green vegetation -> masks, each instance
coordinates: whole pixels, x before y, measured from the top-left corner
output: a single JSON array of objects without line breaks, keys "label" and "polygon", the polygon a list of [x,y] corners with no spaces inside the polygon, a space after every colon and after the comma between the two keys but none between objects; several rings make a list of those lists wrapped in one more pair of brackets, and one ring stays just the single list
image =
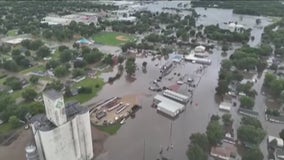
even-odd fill
[{"label": "green vegetation", "polygon": [[277,76],[272,73],[268,73],[265,75],[264,84],[263,82],[264,87],[268,88],[267,89],[267,92],[274,96],[276,98],[281,98],[281,94],[283,93],[284,89],[284,79],[281,79],[277,78]]},{"label": "green vegetation", "polygon": [[255,118],[250,117],[248,118],[243,118],[241,122],[241,126],[238,128],[237,132],[238,138],[241,142],[251,144],[249,145],[254,145],[256,146],[260,144],[264,138],[266,133],[265,132],[262,128],[261,123]]},{"label": "green vegetation", "polygon": [[251,29],[247,29],[247,30],[241,28],[232,32],[230,30],[220,29],[218,25],[209,25],[211,26],[206,26],[204,32],[207,36],[208,38],[214,40],[221,41],[221,40],[225,42],[244,42],[242,43],[248,42],[250,37],[250,33]]},{"label": "green vegetation", "polygon": [[117,32],[103,32],[96,34],[93,38],[95,42],[96,43],[108,45],[119,46],[124,44],[128,42],[134,41],[134,37],[128,34],[121,33]]},{"label": "green vegetation", "polygon": [[23,70],[19,73],[24,74],[31,72],[38,72],[45,71],[46,70],[44,66],[42,65],[38,65],[40,66],[34,66],[27,69]]},{"label": "green vegetation", "polygon": [[253,108],[254,104],[254,99],[251,98],[247,96],[242,96],[240,99],[240,106],[244,108]]},{"label": "green vegetation", "polygon": [[191,144],[190,142],[188,149],[187,154],[189,160],[207,160],[209,151],[213,145],[214,146],[215,146],[220,143],[224,136],[224,132],[223,127],[219,122],[220,117],[217,115],[212,115],[209,123],[207,127],[206,134],[196,133],[192,134],[189,139],[190,139]]},{"label": "green vegetation", "polygon": [[112,135],[116,134],[119,129],[120,129],[121,125],[122,124],[117,123],[113,123],[115,124],[111,124],[106,126],[96,126],[98,129],[111,135]]},{"label": "green vegetation", "polygon": [[12,29],[14,30],[9,30],[7,33],[8,36],[16,36],[18,32],[18,30],[16,29]]},{"label": "green vegetation", "polygon": [[135,73],[136,69],[135,58],[128,58],[126,61],[125,67],[127,74],[131,76],[132,75]]},{"label": "green vegetation", "polygon": [[[253,97],[256,95],[255,91],[251,90],[252,85],[248,84],[239,84],[245,75],[247,71],[257,71],[258,73],[262,73],[265,68],[266,68],[267,64],[266,62],[267,56],[271,55],[272,50],[271,47],[265,44],[261,44],[260,48],[253,48],[246,45],[236,50],[235,50],[234,54],[231,55],[229,60],[223,60],[220,71],[219,72],[219,77],[218,86],[216,89],[216,94],[219,95],[223,95],[229,91],[228,86],[228,85],[234,81],[237,81],[239,86],[238,85],[237,89],[239,92],[245,92],[248,96]],[[232,68],[236,68],[238,70],[232,70]]]},{"label": "green vegetation", "polygon": [[265,0],[261,0],[255,1],[253,0],[245,1],[229,0],[220,1],[206,0],[203,0],[199,1],[192,1],[193,8],[194,7],[203,7],[210,8],[210,7],[214,8],[218,8],[233,9],[233,13],[239,14],[258,15],[273,16],[277,16],[281,17],[284,15],[283,11],[284,9],[284,5],[280,2],[282,1],[274,0],[269,1]]},{"label": "green vegetation", "polygon": [[67,101],[73,101],[75,100],[81,102],[79,103],[83,103],[89,100],[95,96],[97,95],[97,94],[102,88],[104,84],[103,80],[99,78],[95,79],[87,78],[84,80],[83,80],[75,85],[74,87],[77,88],[84,87],[91,88],[91,93],[89,94],[84,94],[84,93],[76,95],[77,96],[69,97],[65,100]]},{"label": "green vegetation", "polygon": [[1,124],[0,127],[0,135],[3,135],[8,133],[12,131],[13,129],[13,128],[10,123],[3,123],[5,124]]},{"label": "green vegetation", "polygon": [[250,149],[246,150],[242,157],[242,160],[263,160],[264,157],[260,149],[255,147],[255,148]]}]

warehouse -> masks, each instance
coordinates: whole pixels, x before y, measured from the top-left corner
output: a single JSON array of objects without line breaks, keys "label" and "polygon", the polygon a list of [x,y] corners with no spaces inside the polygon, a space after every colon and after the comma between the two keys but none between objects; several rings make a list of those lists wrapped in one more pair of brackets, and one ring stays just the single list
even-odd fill
[{"label": "warehouse", "polygon": [[185,106],[172,100],[165,97],[161,95],[156,95],[154,98],[153,104],[154,103],[157,107],[157,111],[159,111],[168,115],[172,117],[175,117],[185,109]]},{"label": "warehouse", "polygon": [[185,95],[169,90],[165,90],[163,93],[164,96],[179,102],[184,104],[188,103],[189,99],[189,97]]}]

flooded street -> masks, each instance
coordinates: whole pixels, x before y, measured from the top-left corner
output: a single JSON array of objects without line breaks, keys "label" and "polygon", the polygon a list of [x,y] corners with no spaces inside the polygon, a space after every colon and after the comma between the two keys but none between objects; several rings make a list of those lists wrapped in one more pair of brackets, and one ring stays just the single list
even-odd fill
[{"label": "flooded street", "polygon": [[[97,157],[97,159],[108,160],[118,160],[133,159],[137,160],[161,158],[159,153],[163,148],[163,156],[170,159],[187,160],[186,153],[187,147],[189,143],[189,137],[192,133],[201,132],[205,132],[211,115],[216,114],[220,115],[224,114],[218,110],[218,104],[215,100],[215,90],[218,80],[218,74],[220,67],[220,62],[225,58],[221,56],[221,51],[220,47],[216,47],[213,51],[213,54],[208,57],[212,60],[212,64],[205,69],[200,75],[194,72],[202,65],[184,62],[176,67],[169,75],[163,78],[161,86],[167,86],[175,85],[179,77],[172,74],[176,72],[182,75],[194,76],[199,82],[198,86],[194,90],[192,99],[193,101],[192,105],[186,104],[186,110],[179,115],[176,119],[172,120],[158,113],[151,106],[154,96],[158,93],[148,90],[150,83],[159,77],[159,66],[165,63],[165,59],[159,60],[151,61],[151,57],[145,58],[136,58],[136,64],[140,69],[136,71],[136,80],[133,82],[127,82],[125,79],[125,74],[113,84],[106,84],[97,97],[90,102],[94,102],[115,96],[122,96],[132,94],[139,94],[141,102],[142,108],[136,115],[134,119],[129,118],[126,122],[115,135],[109,137],[104,144],[105,149],[107,152]],[[272,23],[269,18],[252,16],[238,15],[233,14],[232,10],[214,9],[209,9],[197,8],[196,11],[202,16],[197,20],[197,25],[203,24],[204,25],[218,24],[223,28],[227,27],[223,22],[233,21],[237,21],[247,27],[252,29],[251,36],[255,36],[255,40],[247,43],[251,46],[257,46],[261,40],[261,35],[264,26]],[[275,136],[279,133],[280,129],[279,125],[270,123],[264,120],[264,112],[265,106],[263,97],[260,93],[256,98],[255,107],[254,109],[260,113],[259,119],[260,119],[268,133]],[[237,114],[237,107],[233,107],[231,112],[234,122],[235,135],[240,122],[241,116]],[[147,8],[152,11],[161,11],[161,8],[167,6],[167,7],[176,6],[176,2],[172,2],[175,4],[168,5],[165,3],[158,8],[154,6]],[[262,85],[264,76],[262,76],[254,86],[258,94]],[[179,92],[189,95],[187,84],[180,87]],[[143,61],[147,61],[147,73],[143,73],[141,69]],[[261,145],[261,149],[265,155],[267,155],[265,139]],[[256,27],[255,20],[261,18],[262,23]],[[106,80],[109,75],[116,75],[116,70],[115,72],[104,75]],[[166,150],[172,143],[173,149]],[[233,45],[234,50],[241,45]],[[229,55],[233,53],[233,50],[229,50]],[[170,81],[167,79],[173,77],[175,77]]]}]

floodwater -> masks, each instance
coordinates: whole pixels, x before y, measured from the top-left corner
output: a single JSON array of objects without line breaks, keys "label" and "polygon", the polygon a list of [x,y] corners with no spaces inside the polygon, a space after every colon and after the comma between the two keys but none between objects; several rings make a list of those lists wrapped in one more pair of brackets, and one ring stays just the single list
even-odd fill
[{"label": "floodwater", "polygon": [[[104,144],[105,149],[107,152],[97,157],[97,159],[112,160],[123,160],[128,159],[139,160],[148,159],[146,160],[161,158],[160,152],[163,148],[163,156],[170,159],[187,160],[186,153],[187,147],[189,143],[189,137],[192,133],[201,132],[205,132],[211,115],[216,114],[220,115],[224,114],[218,110],[218,104],[215,100],[214,95],[218,80],[218,74],[220,67],[220,62],[225,58],[221,56],[221,51],[220,47],[216,47],[213,52],[209,57],[212,61],[211,65],[204,69],[202,73],[194,73],[202,65],[183,62],[175,67],[171,74],[162,79],[161,86],[166,86],[175,85],[179,77],[172,73],[181,73],[181,75],[194,76],[199,82],[198,86],[194,90],[192,99],[193,101],[192,105],[188,104],[185,111],[179,115],[176,119],[170,119],[158,113],[151,106],[153,98],[157,93],[148,90],[150,83],[159,77],[159,66],[165,63],[165,59],[151,61],[152,57],[144,58],[136,58],[136,64],[140,69],[136,71],[136,80],[133,82],[126,81],[125,74],[118,80],[111,84],[106,84],[97,97],[93,99],[90,103],[115,96],[122,96],[132,94],[140,94],[142,109],[137,112],[135,119],[128,119],[125,124],[120,129],[117,134],[109,137]],[[236,21],[246,27],[252,28],[251,34],[256,39],[247,43],[251,46],[257,46],[261,40],[261,35],[264,26],[272,23],[270,19],[265,17],[261,17],[240,15],[233,14],[232,10],[218,9],[209,9],[197,8],[196,10],[201,16],[197,21],[197,25],[203,24],[204,25],[218,24],[223,28],[227,27],[223,22]],[[267,122],[264,118],[264,113],[265,107],[263,97],[260,93],[256,98],[254,109],[260,113],[259,118],[267,132],[271,135],[277,136],[281,128],[280,125]],[[159,2],[147,5],[148,9],[154,12],[160,11],[164,7],[175,7],[179,2],[173,2],[163,1],[163,3]],[[233,127],[235,131],[235,136],[241,117],[237,113],[237,106],[231,112],[234,122]],[[263,82],[263,75],[257,82],[254,87],[259,92]],[[147,69],[147,73],[143,73],[141,69],[143,61],[148,62]],[[261,149],[265,155],[267,155],[265,139],[261,145]],[[179,92],[188,94],[186,85],[182,85]],[[255,21],[258,17],[263,22],[257,27]],[[112,73],[105,74],[103,78],[107,79],[106,76],[115,75],[116,70]],[[234,50],[241,45],[233,45]],[[230,50],[228,55],[232,54],[233,50]],[[167,149],[172,144],[174,148]],[[175,77],[170,81],[167,79],[173,77]]]}]

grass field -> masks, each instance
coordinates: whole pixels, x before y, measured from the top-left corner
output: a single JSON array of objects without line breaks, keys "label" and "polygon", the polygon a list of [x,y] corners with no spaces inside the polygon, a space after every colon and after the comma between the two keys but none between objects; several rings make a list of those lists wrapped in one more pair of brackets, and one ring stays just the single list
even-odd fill
[{"label": "grass field", "polygon": [[44,65],[39,65],[41,66],[34,66],[27,69],[23,70],[19,73],[24,74],[31,72],[44,71],[46,70]]},{"label": "grass field", "polygon": [[116,123],[111,125],[105,126],[97,126],[98,129],[111,135],[112,135],[116,134],[119,129],[120,129],[121,125],[118,123]]},{"label": "grass field", "polygon": [[75,96],[68,98],[67,97],[67,101],[80,101],[78,102],[83,103],[89,100],[97,95],[97,94],[102,88],[104,84],[103,80],[100,78],[95,79],[87,78],[84,80],[83,80],[75,85],[75,87],[88,87],[92,88],[92,93],[90,94],[79,94]]},{"label": "grass field", "polygon": [[8,36],[16,36],[18,31],[17,29],[12,29],[14,30],[9,30],[7,33]]},{"label": "grass field", "polygon": [[136,39],[132,36],[127,34],[116,32],[103,32],[96,34],[93,38],[95,42],[95,43],[102,44],[106,45],[119,46],[131,41],[133,41]]},{"label": "grass field", "polygon": [[0,135],[8,133],[12,130],[13,130],[12,126],[8,123],[3,123],[5,124],[0,125]]}]

